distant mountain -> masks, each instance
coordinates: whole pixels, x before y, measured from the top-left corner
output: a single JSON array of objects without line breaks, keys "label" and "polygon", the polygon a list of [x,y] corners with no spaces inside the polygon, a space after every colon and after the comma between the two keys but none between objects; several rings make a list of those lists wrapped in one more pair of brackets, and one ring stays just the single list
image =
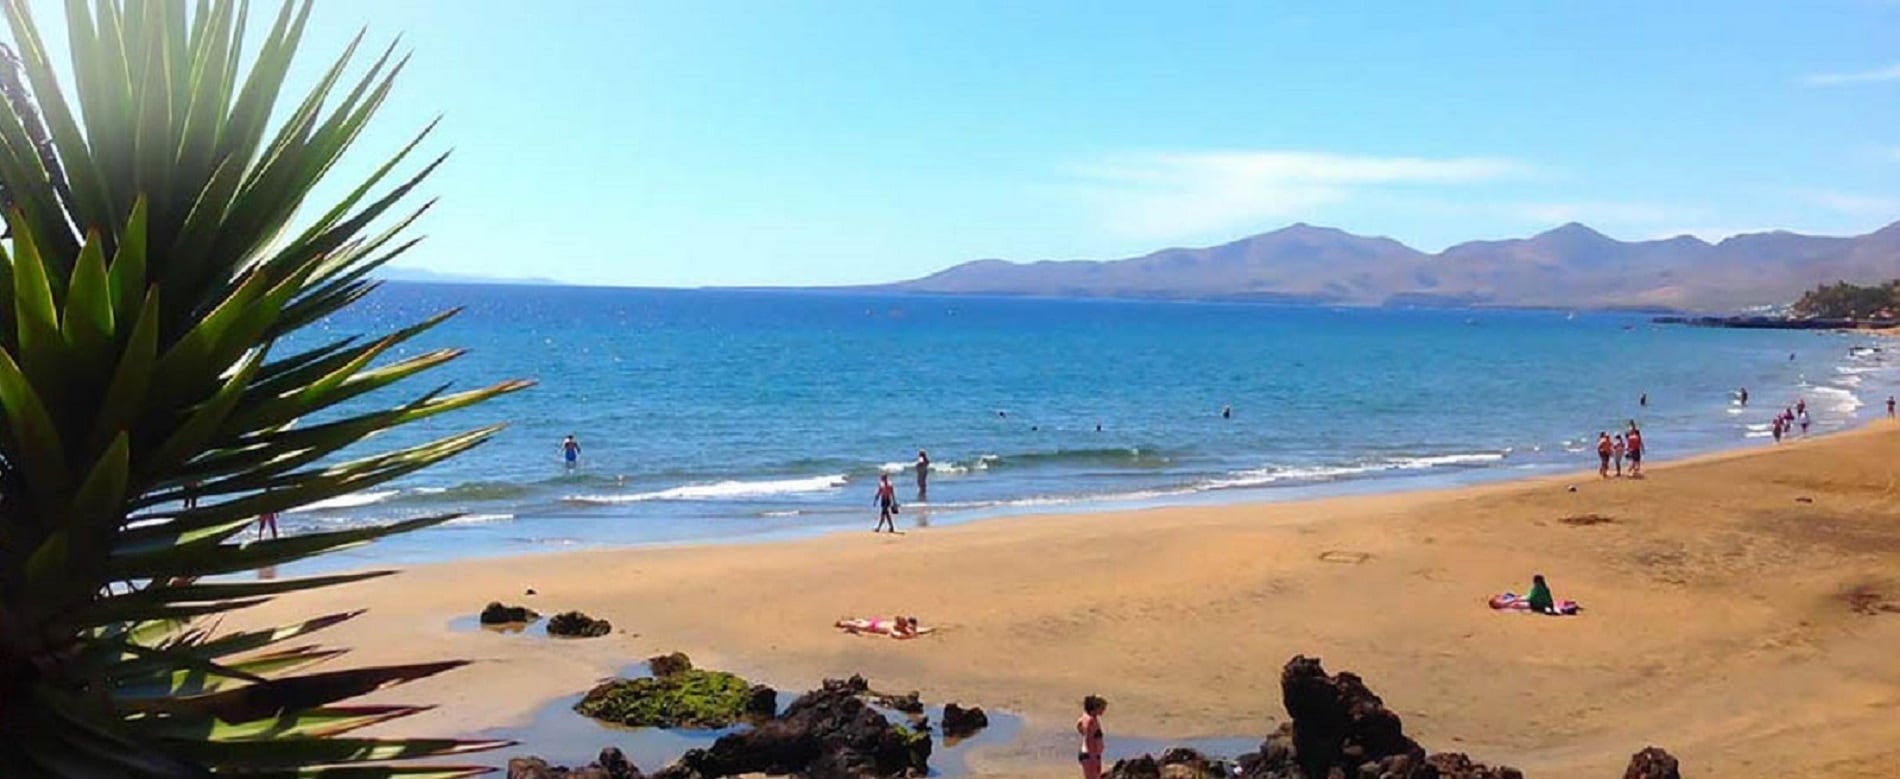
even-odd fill
[{"label": "distant mountain", "polygon": [[421,282],[487,284],[556,285],[564,282],[538,277],[500,277],[436,272],[424,269],[385,266],[372,272],[372,277],[383,280]]},{"label": "distant mountain", "polygon": [[1801,235],[1782,231],[1734,236],[1714,245],[1690,236],[1638,242],[1619,241],[1575,222],[1526,238],[1461,243],[1437,254],[1426,254],[1389,238],[1368,237],[1302,223],[1218,246],[1198,249],[1175,248],[1117,261],[1048,261],[1020,264],[991,259],[967,263],[918,279],[890,285],[885,289],[931,293],[1224,300],[1269,300],[1351,305],[1447,305],[1715,310],[1784,303],[1817,284],[1842,280],[1867,284],[1900,277],[1900,222],[1870,234],[1848,238]]}]

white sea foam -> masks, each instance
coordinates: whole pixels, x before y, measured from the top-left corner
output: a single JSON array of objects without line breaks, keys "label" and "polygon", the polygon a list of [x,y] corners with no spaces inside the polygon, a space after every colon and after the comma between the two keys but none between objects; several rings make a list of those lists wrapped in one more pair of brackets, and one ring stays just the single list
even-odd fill
[{"label": "white sea foam", "polygon": [[385,490],[346,494],[300,506],[296,511],[313,511],[332,510],[361,507],[382,502],[398,495],[399,490]]},{"label": "white sea foam", "polygon": [[[973,470],[988,470],[990,463],[996,459],[997,455],[984,455],[967,464],[950,461],[934,461],[929,465],[932,473],[953,475],[966,474]],[[895,474],[913,471],[915,465],[914,461],[892,461],[880,465],[879,472],[886,474]]]},{"label": "white sea foam", "polygon": [[1852,392],[1841,388],[1819,386],[1810,388],[1810,392],[1817,396],[1814,405],[1820,406],[1823,400],[1827,401],[1827,409],[1840,414],[1851,414],[1865,404]]},{"label": "white sea foam", "polygon": [[777,510],[761,512],[760,517],[770,517],[775,518],[800,516],[802,512],[795,510]]},{"label": "white sea foam", "polygon": [[508,513],[486,513],[484,514],[472,514],[456,518],[445,523],[447,526],[484,524],[514,520],[516,515]]},{"label": "white sea foam", "polygon": [[710,500],[767,496],[828,491],[844,486],[848,480],[844,473],[800,479],[749,481],[732,480],[709,483],[690,484],[663,490],[642,493],[579,495],[564,497],[565,502],[608,505],[654,501]]},{"label": "white sea foam", "polygon": [[1228,489],[1258,486],[1291,481],[1321,481],[1379,472],[1429,469],[1433,468],[1498,462],[1507,458],[1503,452],[1478,452],[1392,458],[1363,464],[1301,467],[1272,467],[1235,472],[1227,477],[1208,482],[1204,489]]}]

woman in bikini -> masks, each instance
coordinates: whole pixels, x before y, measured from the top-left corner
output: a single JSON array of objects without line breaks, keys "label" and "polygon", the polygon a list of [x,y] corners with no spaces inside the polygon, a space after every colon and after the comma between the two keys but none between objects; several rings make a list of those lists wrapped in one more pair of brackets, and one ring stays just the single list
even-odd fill
[{"label": "woman in bikini", "polygon": [[1082,741],[1078,756],[1084,779],[1100,779],[1103,772],[1104,736],[1099,719],[1106,708],[1106,700],[1096,695],[1089,695],[1083,699],[1084,714],[1076,721],[1076,730]]}]

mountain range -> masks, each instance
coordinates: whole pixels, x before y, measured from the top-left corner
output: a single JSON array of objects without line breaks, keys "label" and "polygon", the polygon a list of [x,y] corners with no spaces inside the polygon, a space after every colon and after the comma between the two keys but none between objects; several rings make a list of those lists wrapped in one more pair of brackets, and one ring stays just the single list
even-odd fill
[{"label": "mountain range", "polygon": [[1389,238],[1362,236],[1331,228],[1300,224],[1208,248],[1173,248],[1122,260],[1015,263],[993,259],[968,262],[925,277],[882,287],[891,290],[934,293],[1120,298],[1273,301],[1349,305],[1491,306],[1608,309],[1728,310],[1787,303],[1817,284],[1838,281],[1869,283],[1900,277],[1900,227],[1899,223],[1855,237],[1811,236],[1782,231],[1736,235],[1713,244],[1691,236],[1632,242],[1616,240],[1582,224],[1570,223],[1525,239],[1470,241],[1431,255]]}]

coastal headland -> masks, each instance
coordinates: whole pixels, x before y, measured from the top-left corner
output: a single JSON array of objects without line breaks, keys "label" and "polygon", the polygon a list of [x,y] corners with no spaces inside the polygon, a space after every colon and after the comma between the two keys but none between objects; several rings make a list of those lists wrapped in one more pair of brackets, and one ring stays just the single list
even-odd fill
[{"label": "coastal headland", "polygon": [[[843,533],[799,541],[570,552],[419,566],[393,577],[288,597],[227,617],[225,629],[283,623],[366,606],[368,614],[316,637],[354,650],[339,665],[462,657],[475,664],[377,697],[441,707],[383,727],[392,732],[449,735],[523,722],[548,703],[657,652],[686,651],[700,664],[793,690],[857,672],[888,688],[1022,715],[1023,737],[970,756],[977,776],[1072,776],[1075,771],[1069,724],[1084,693],[1109,698],[1108,737],[1260,737],[1286,718],[1277,687],[1282,663],[1300,653],[1361,674],[1426,746],[1518,767],[1534,779],[1600,779],[1619,775],[1631,753],[1653,743],[1681,757],[1686,777],[1892,777],[1900,746],[1900,426],[1883,421],[1849,433],[1656,465],[1645,480],[1602,480],[1582,474],[1455,489],[1272,503],[1016,518],[887,535]],[[576,608],[612,621],[616,632],[599,640],[557,641],[450,628],[492,600],[523,603],[546,613]],[[1534,572],[1547,576],[1557,596],[1582,602],[1582,616],[1561,618],[1491,612],[1487,595],[1522,590]],[[911,642],[843,635],[831,626],[839,617],[914,614],[939,632]]]}]

